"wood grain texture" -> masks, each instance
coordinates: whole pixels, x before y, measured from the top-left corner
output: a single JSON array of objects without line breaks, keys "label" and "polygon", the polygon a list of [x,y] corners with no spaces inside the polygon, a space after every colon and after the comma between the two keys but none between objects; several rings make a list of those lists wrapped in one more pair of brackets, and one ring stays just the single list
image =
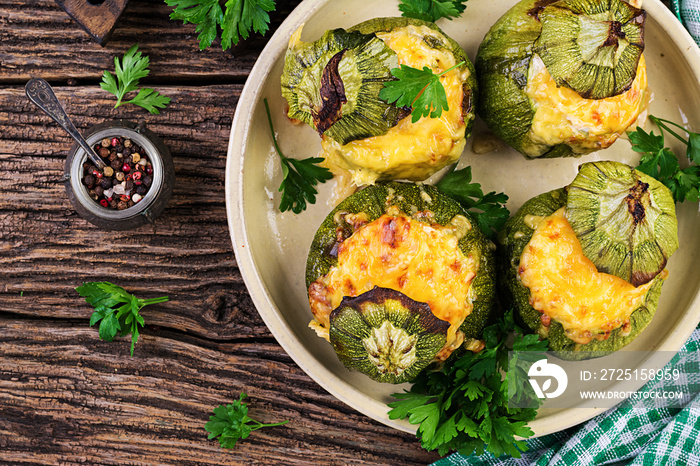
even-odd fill
[{"label": "wood grain texture", "polygon": [[[2,284],[0,310],[54,317],[85,317],[89,309],[73,299],[75,285],[85,281],[113,280],[140,295],[168,294],[173,296],[172,312],[152,311],[149,322],[213,338],[229,338],[240,333],[236,319],[241,306],[253,307],[235,265],[227,226],[224,197],[224,172],[228,134],[241,85],[198,88],[196,93],[189,88],[164,87],[159,89],[174,100],[161,115],[153,116],[136,107],[128,106],[112,109],[114,97],[96,87],[56,88],[57,96],[80,129],[113,117],[146,122],[150,128],[163,138],[173,154],[176,176],[173,197],[154,228],[146,226],[130,232],[114,232],[99,230],[76,215],[68,202],[62,180],[64,157],[73,142],[59,127],[30,104],[20,89],[0,89],[0,125],[4,126],[0,149],[0,179],[3,194],[0,198],[0,280]],[[34,302],[30,309],[17,306],[28,299]],[[40,295],[47,291],[51,292],[51,300]]]},{"label": "wood grain texture", "polygon": [[[376,464],[408,465],[426,463],[436,457],[418,448],[414,436],[389,431],[324,393],[271,341],[257,341],[214,344],[162,330],[153,334],[147,330],[138,343],[137,357],[129,358],[127,343],[106,345],[98,340],[94,331],[79,323],[31,321],[2,317],[0,321],[0,343],[3,353],[0,363],[0,463],[9,464],[203,465],[258,464],[314,465],[343,464],[369,465]],[[208,441],[203,427],[213,407],[236,398],[241,391],[249,393],[249,415],[263,423],[290,419],[288,425],[256,431],[230,451],[221,449],[216,441]]]},{"label": "wood grain texture", "polygon": [[276,0],[276,12],[272,13],[270,28],[265,37],[255,34],[224,52],[218,39],[207,49],[200,51],[194,25],[168,19],[173,9],[160,0],[131,0],[104,48],[94,43],[76,23],[52,0],[35,0],[28,2],[17,0],[0,0],[0,82],[24,83],[31,77],[41,77],[53,83],[98,82],[104,70],[114,70],[113,60],[115,55],[121,56],[133,43],[139,43],[139,49],[151,58],[150,74],[143,83],[180,83],[185,80],[201,84],[243,82],[269,37],[300,0]]},{"label": "wood grain texture", "polygon": [[[371,420],[332,397],[304,373],[278,345],[255,310],[236,265],[227,225],[224,194],[225,161],[230,126],[245,79],[266,41],[257,35],[228,53],[215,46],[200,53],[193,26],[168,20],[169,8],[161,1],[131,0],[106,49],[98,46],[51,0],[0,0],[0,187],[0,465],[248,465],[428,464],[439,457],[423,450],[414,435],[399,432]],[[79,130],[115,117],[144,122],[171,148],[176,169],[174,196],[155,226],[127,232],[101,231],[74,214],[61,183],[64,159],[73,141],[27,101],[22,87],[30,75],[48,78]],[[126,338],[104,343],[88,325],[91,310],[73,289],[82,281],[112,280],[141,297],[170,296],[171,302],[143,309],[146,322],[132,359]],[[173,100],[159,116],[129,105],[114,109],[115,98],[98,87],[103,69],[113,69],[113,58],[137,41],[151,59],[151,74],[145,82]],[[250,395],[250,416],[262,421],[291,420],[284,426],[257,431],[231,451],[224,450],[202,430],[214,406],[234,400],[242,390]],[[276,27],[298,1],[279,1],[272,27]]]}]

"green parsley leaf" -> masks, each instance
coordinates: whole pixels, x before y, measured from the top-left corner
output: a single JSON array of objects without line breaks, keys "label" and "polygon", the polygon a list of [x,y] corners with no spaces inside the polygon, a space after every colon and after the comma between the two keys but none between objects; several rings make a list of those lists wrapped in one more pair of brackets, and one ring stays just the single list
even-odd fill
[{"label": "green parsley leaf", "polygon": [[[700,177],[700,134],[691,132],[680,125],[676,123],[650,115],[649,119],[659,127],[661,134],[657,135],[652,131],[648,133],[638,126],[635,131],[627,132],[632,146],[632,150],[641,154],[640,163],[636,168],[640,171],[659,180],[670,189],[675,202],[683,202],[687,199],[695,202],[699,200]],[[691,166],[682,169],[678,158],[671,149],[665,147],[664,136],[664,131],[687,145],[686,156]],[[688,140],[676,133],[672,127],[677,128],[688,134]]]},{"label": "green parsley leaf", "polygon": [[[424,65],[422,70],[401,64],[401,68],[392,68],[391,73],[398,80],[384,83],[384,87],[379,93],[379,97],[400,107],[414,107],[411,120],[414,124],[423,116],[440,117],[443,109],[448,110],[447,99],[444,86],[440,86],[440,79],[431,69]],[[426,103],[418,98],[425,94],[427,99],[434,96],[437,100],[435,105],[430,101]]]},{"label": "green parsley leaf", "polygon": [[693,202],[697,202],[699,199],[699,193],[698,188],[700,185],[700,166],[692,165],[676,172],[671,178],[665,179],[662,181],[671,191],[675,200],[678,202],[683,202],[686,200]]},{"label": "green parsley leaf", "polygon": [[107,341],[111,341],[121,329],[121,325],[118,319],[115,315],[114,309],[103,307],[98,307],[91,317],[91,326],[101,320],[98,331],[100,339]]},{"label": "green parsley leaf", "polygon": [[268,13],[275,10],[275,2],[272,0],[228,0],[226,3],[226,10],[222,25],[222,48],[225,50],[239,42],[240,38],[247,39],[251,31],[264,35],[269,29],[270,18]]},{"label": "green parsley leaf", "polygon": [[182,20],[184,24],[191,23],[196,25],[195,32],[199,33],[198,37],[200,50],[202,50],[210,46],[218,34],[218,25],[222,23],[224,18],[224,14],[221,8],[219,0],[165,0],[166,5],[174,7],[174,11],[170,14],[170,18],[174,20]]},{"label": "green parsley leaf", "polygon": [[465,395],[469,400],[474,401],[482,397],[485,393],[486,387],[480,383],[473,380],[470,380],[462,386]]},{"label": "green parsley leaf", "polygon": [[90,319],[90,327],[100,322],[99,329],[99,338],[105,341],[111,341],[119,333],[122,337],[132,333],[130,353],[133,357],[134,348],[138,338],[138,326],[144,327],[144,319],[138,312],[147,305],[169,301],[167,297],[147,299],[139,299],[127,292],[123,288],[108,282],[88,282],[76,288],[80,296],[85,297],[86,302],[94,306],[95,310]]},{"label": "green parsley leaf", "polygon": [[408,417],[413,410],[427,403],[430,399],[434,398],[430,395],[425,395],[410,393],[400,393],[392,395],[394,398],[405,401],[402,403],[397,405],[395,409],[391,410],[388,414],[390,419],[400,419]]},{"label": "green parsley leaf", "polygon": [[419,19],[427,21],[434,22],[441,18],[446,18],[450,20],[454,17],[459,17],[464,11],[466,7],[466,0],[400,0],[399,9],[404,17]]},{"label": "green parsley leaf", "polygon": [[332,173],[327,168],[316,165],[323,162],[324,158],[313,157],[300,160],[289,158],[282,153],[277,141],[267,99],[263,99],[274,146],[280,158],[283,177],[279,190],[282,196],[279,208],[282,212],[290,210],[298,214],[306,209],[307,203],[315,204],[317,191],[314,187],[319,183],[323,183],[333,177]]},{"label": "green parsley leaf", "polygon": [[422,117],[440,118],[443,110],[449,110],[445,89],[441,82],[440,77],[452,70],[463,65],[463,61],[437,75],[428,67],[424,66],[422,70],[405,65],[391,69],[391,74],[398,79],[385,82],[383,87],[380,91],[379,97],[389,103],[394,103],[399,107],[412,107],[412,123],[416,122]]},{"label": "green parsley leaf", "polygon": [[[547,350],[547,341],[542,341],[535,335],[526,335],[514,322],[511,310],[498,322],[484,330],[485,346],[479,353],[468,352],[448,363],[439,371],[424,371],[414,380],[410,391],[392,395],[396,400],[388,405],[390,419],[408,419],[411,424],[420,424],[417,432],[423,447],[428,450],[437,450],[441,456],[455,450],[464,455],[488,451],[495,456],[508,455],[520,458],[520,452],[526,450],[526,444],[515,437],[528,438],[534,434],[526,424],[536,417],[536,409],[509,406],[509,384],[515,384],[512,377],[508,377],[508,352],[512,350],[522,352]],[[505,343],[514,332],[515,340],[511,346]],[[536,357],[529,353],[522,355],[523,361]],[[534,392],[527,401],[533,402]],[[521,384],[526,381],[525,377],[519,379]]]},{"label": "green parsley leaf", "polygon": [[209,434],[208,439],[212,439],[219,437],[220,445],[224,448],[234,448],[239,440],[248,438],[251,432],[264,427],[280,426],[286,424],[287,420],[277,423],[264,424],[252,419],[248,415],[248,409],[247,405],[243,404],[243,400],[248,396],[244,393],[240,393],[239,399],[228,405],[221,405],[213,410],[214,415],[210,416],[209,420],[204,427]]},{"label": "green parsley leaf", "polygon": [[700,164],[700,134],[691,132],[689,135],[688,145],[686,155],[689,160],[696,164]]},{"label": "green parsley leaf", "polygon": [[528,371],[532,364],[543,357],[543,353],[548,349],[547,341],[540,341],[538,335],[532,334],[523,335],[522,333],[516,332],[514,336],[512,358],[509,362],[509,369],[506,373],[506,386],[509,393],[514,395],[511,403],[517,406],[528,406],[530,401],[528,392],[519,389],[518,382],[529,379]]},{"label": "green parsley leaf", "polygon": [[158,108],[165,108],[170,103],[171,99],[158,93],[158,92],[152,89],[144,88],[146,89],[140,89],[138,93],[134,98],[127,102],[141,107],[147,110],[152,114],[159,114]]},{"label": "green parsley leaf", "polygon": [[509,197],[503,193],[491,192],[484,194],[479,183],[472,183],[471,166],[455,171],[456,163],[450,170],[436,185],[439,190],[457,201],[476,218],[477,223],[486,236],[493,239],[498,231],[504,226],[510,215],[505,205]]},{"label": "green parsley leaf", "polygon": [[[138,44],[134,44],[124,55],[121,61],[116,57],[114,58],[116,79],[109,71],[104,71],[100,87],[104,90],[114,94],[117,98],[116,108],[123,104],[130,103],[144,108],[153,114],[159,114],[158,108],[165,108],[172,100],[168,97],[163,96],[153,89],[138,89],[138,84],[140,79],[146,77],[150,71],[148,70],[149,60],[148,56],[142,56],[141,52],[137,52]],[[135,90],[139,90],[138,94],[132,99],[127,101],[123,101],[126,94]]]},{"label": "green parsley leaf", "polygon": [[632,150],[638,152],[643,153],[650,152],[655,153],[661,151],[664,146],[664,139],[663,135],[655,135],[653,131],[646,133],[641,127],[637,127],[635,132],[628,132],[628,136],[632,144]]},{"label": "green parsley leaf", "polygon": [[227,0],[223,11],[219,0],[165,0],[166,4],[175,8],[169,18],[176,20],[182,20],[185,24],[190,23],[195,24],[198,35],[200,51],[211,45],[216,38],[220,27],[222,49],[226,50],[238,43],[240,39],[247,39],[252,31],[263,35],[268,31],[270,21],[269,12],[275,11],[275,0]]}]

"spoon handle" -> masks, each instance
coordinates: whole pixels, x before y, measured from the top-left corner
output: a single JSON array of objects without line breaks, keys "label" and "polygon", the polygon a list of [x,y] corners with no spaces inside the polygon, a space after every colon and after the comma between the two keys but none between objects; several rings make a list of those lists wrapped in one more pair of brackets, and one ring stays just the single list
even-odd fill
[{"label": "spoon handle", "polygon": [[30,101],[33,103],[49,116],[65,130],[82,148],[86,153],[92,162],[100,169],[104,168],[105,164],[85,140],[69,118],[54,93],[48,82],[40,78],[32,78],[27,83],[25,87],[25,92]]}]

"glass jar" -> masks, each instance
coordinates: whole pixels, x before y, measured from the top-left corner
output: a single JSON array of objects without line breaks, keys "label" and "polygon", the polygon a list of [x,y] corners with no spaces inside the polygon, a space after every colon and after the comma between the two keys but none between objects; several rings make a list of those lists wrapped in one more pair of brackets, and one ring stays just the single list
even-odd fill
[{"label": "glass jar", "polygon": [[104,207],[90,197],[87,187],[82,183],[83,173],[83,164],[89,160],[84,150],[76,142],[72,147],[66,159],[64,173],[64,181],[69,200],[78,214],[86,220],[100,228],[112,230],[127,230],[136,228],[148,223],[154,223],[155,218],[163,211],[172,194],[174,179],[174,167],[170,152],[161,139],[147,129],[145,123],[137,124],[133,122],[121,120],[114,120],[97,125],[89,129],[84,136],[91,148],[99,144],[103,139],[117,137],[128,139],[144,149],[153,169],[153,180],[149,190],[139,202],[128,208],[121,210]]}]

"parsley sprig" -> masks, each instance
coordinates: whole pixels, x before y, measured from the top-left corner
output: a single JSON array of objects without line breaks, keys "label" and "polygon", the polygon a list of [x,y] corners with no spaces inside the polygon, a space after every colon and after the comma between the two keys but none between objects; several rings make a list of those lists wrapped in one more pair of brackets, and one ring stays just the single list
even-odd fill
[{"label": "parsley sprig", "polygon": [[[153,114],[159,114],[158,108],[164,108],[170,103],[171,99],[160,94],[156,91],[148,88],[138,89],[139,80],[147,76],[151,71],[147,69],[150,62],[148,56],[143,56],[138,50],[138,44],[134,44],[124,55],[120,63],[118,57],[114,57],[115,69],[115,75],[105,70],[99,87],[113,94],[118,98],[115,108],[128,103],[143,107]],[[126,94],[138,90],[138,94],[128,101],[123,100]]]},{"label": "parsley sprig", "polygon": [[[276,10],[276,0],[227,0],[222,10],[220,0],[165,0],[166,4],[174,8],[169,18],[176,20],[182,20],[185,24],[191,23],[196,25],[195,31],[198,35],[200,50],[208,48],[221,32],[221,39],[222,49],[225,50],[238,43],[240,39],[247,39],[252,31],[264,35],[269,29],[270,20],[269,13]],[[461,16],[466,7],[466,0],[399,0],[399,6],[402,16],[424,20],[433,22],[441,18],[450,19]]]},{"label": "parsley sprig", "polygon": [[439,190],[456,200],[475,217],[480,228],[488,238],[493,239],[498,231],[504,226],[510,214],[505,205],[509,197],[503,193],[498,193],[494,191],[484,194],[479,183],[472,183],[471,166],[455,171],[456,163],[436,185]]},{"label": "parsley sprig", "polygon": [[332,173],[326,168],[315,165],[324,161],[321,157],[312,157],[301,160],[285,157],[277,142],[267,99],[263,99],[274,146],[280,158],[283,177],[279,190],[282,196],[279,208],[282,212],[290,210],[297,214],[306,209],[306,203],[315,204],[317,191],[315,187],[319,182],[323,183],[333,177]]},{"label": "parsley sprig", "polygon": [[[632,150],[642,154],[637,169],[650,176],[654,177],[668,187],[672,193],[675,202],[683,202],[687,199],[696,202],[700,200],[700,134],[688,131],[677,123],[650,115],[649,119],[656,124],[661,131],[658,136],[652,131],[648,133],[638,126],[634,132],[627,133],[632,144]],[[681,168],[678,158],[670,148],[665,147],[664,136],[665,131],[687,145],[686,156],[691,165],[685,168]],[[676,132],[671,126],[679,129],[688,135],[687,139]]]},{"label": "parsley sprig", "polygon": [[464,11],[466,7],[466,0],[400,0],[399,10],[402,12],[402,16],[434,22],[441,18],[446,18],[450,20],[454,17],[459,17]]},{"label": "parsley sprig", "polygon": [[213,410],[214,415],[210,417],[210,421],[205,424],[205,430],[210,433],[208,439],[219,437],[220,445],[224,448],[234,448],[239,439],[247,439],[251,432],[264,427],[278,426],[286,424],[288,420],[277,423],[264,424],[252,419],[248,415],[248,409],[247,405],[243,404],[243,399],[247,397],[246,393],[241,393],[239,399],[228,405],[221,405]]},{"label": "parsley sprig", "polygon": [[[417,433],[423,447],[428,450],[438,450],[440,455],[445,455],[451,451],[457,451],[464,455],[481,454],[486,450],[496,456],[507,454],[517,458],[527,445],[521,440],[516,440],[516,436],[527,438],[534,434],[526,424],[536,416],[536,408],[509,407],[509,385],[518,393],[529,390],[525,383],[527,377],[514,378],[508,371],[508,351],[544,353],[547,349],[547,340],[539,341],[538,335],[527,335],[514,323],[512,311],[508,311],[498,323],[486,328],[483,333],[485,347],[478,353],[467,352],[438,371],[423,371],[414,381],[410,391],[392,395],[397,401],[390,403],[389,418],[394,419],[407,418],[411,424],[420,424]],[[540,404],[531,392],[527,405]],[[506,345],[512,331],[515,335],[512,346]],[[520,380],[523,387],[513,387]]]},{"label": "parsley sprig", "polygon": [[96,308],[90,319],[90,327],[99,322],[99,338],[105,341],[112,341],[118,332],[122,337],[131,333],[131,345],[130,352],[132,357],[139,333],[138,326],[144,326],[144,318],[138,313],[144,306],[169,301],[167,296],[149,299],[140,299],[129,293],[121,287],[108,282],[87,282],[75,289],[87,302]]},{"label": "parsley sprig", "polygon": [[443,110],[449,110],[446,93],[440,77],[465,63],[463,61],[436,75],[429,67],[424,66],[422,70],[405,65],[391,69],[391,74],[398,79],[385,82],[384,87],[380,90],[379,97],[389,103],[394,103],[399,107],[412,107],[412,123],[416,122],[422,117],[440,118]]},{"label": "parsley sprig", "polygon": [[220,27],[222,49],[225,50],[238,43],[240,39],[247,39],[252,31],[263,35],[268,31],[270,21],[269,12],[275,11],[275,0],[227,0],[222,11],[220,0],[165,0],[167,5],[174,7],[173,11],[170,15],[170,19],[181,20],[186,24],[190,23],[195,24],[198,35],[200,51],[209,47],[217,37]]}]

